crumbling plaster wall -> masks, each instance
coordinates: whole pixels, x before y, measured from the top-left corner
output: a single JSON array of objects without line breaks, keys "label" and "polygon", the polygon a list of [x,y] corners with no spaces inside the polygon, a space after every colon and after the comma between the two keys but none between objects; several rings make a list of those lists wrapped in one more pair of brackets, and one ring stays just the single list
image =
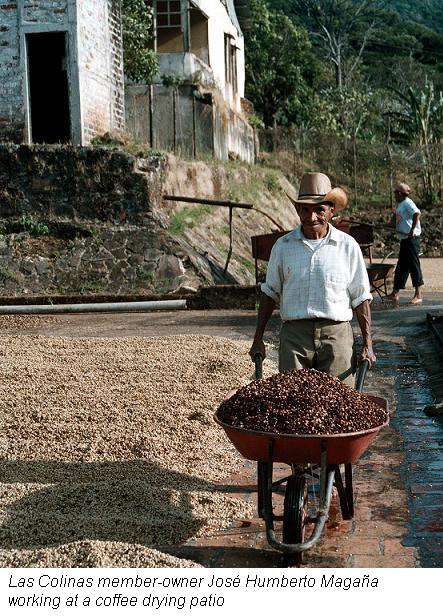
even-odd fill
[{"label": "crumbling plaster wall", "polygon": [[[209,56],[215,80],[220,86],[226,100],[236,111],[241,111],[240,98],[244,96],[245,80],[244,39],[237,20],[234,6],[232,0],[228,0],[226,6],[221,1],[215,2],[212,0],[196,0],[196,5],[209,16],[208,28],[209,48]],[[234,97],[230,84],[226,84],[225,63],[225,33],[233,37],[237,51],[237,71],[238,91]]]},{"label": "crumbling plaster wall", "polygon": [[[159,70],[155,78],[156,83],[160,83],[162,74],[174,76],[186,81],[198,81],[203,87],[212,88],[216,87],[220,92],[225,103],[230,107],[240,113],[242,111],[240,98],[244,97],[245,77],[244,38],[237,20],[232,0],[225,2],[221,0],[193,0],[193,7],[200,10],[207,19],[207,27],[205,19],[204,26],[207,30],[208,48],[205,52],[209,60],[208,64],[196,55],[191,54],[183,46],[183,42],[181,38],[177,41],[177,50],[169,49],[167,53],[159,46]],[[237,49],[236,56],[238,91],[234,94],[231,83],[226,83],[225,40],[225,35],[229,35]],[[197,26],[196,36],[198,41],[202,39],[202,34]],[[191,50],[193,43],[193,34],[191,30]]]}]

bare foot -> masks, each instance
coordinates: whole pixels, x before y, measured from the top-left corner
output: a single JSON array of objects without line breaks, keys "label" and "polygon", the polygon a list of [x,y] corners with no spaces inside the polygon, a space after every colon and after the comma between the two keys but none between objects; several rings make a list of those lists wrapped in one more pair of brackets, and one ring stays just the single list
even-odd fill
[{"label": "bare foot", "polygon": [[391,293],[391,295],[389,295],[389,298],[394,306],[398,306],[399,304],[399,294]]},{"label": "bare foot", "polygon": [[424,300],[420,297],[413,297],[409,303],[412,305],[417,305],[422,303],[423,301]]}]

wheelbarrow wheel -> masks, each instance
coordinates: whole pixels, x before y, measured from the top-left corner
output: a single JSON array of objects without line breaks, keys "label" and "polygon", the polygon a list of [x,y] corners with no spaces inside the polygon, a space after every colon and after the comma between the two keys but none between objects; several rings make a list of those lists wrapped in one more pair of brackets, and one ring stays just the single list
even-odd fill
[{"label": "wheelbarrow wheel", "polygon": [[[301,475],[299,476],[293,476],[288,479],[286,486],[283,517],[283,543],[288,544],[295,544],[304,542],[306,521],[308,517],[308,505],[307,486],[305,477]],[[302,559],[302,552],[296,552],[292,554],[285,554],[285,560],[291,564],[300,564]]]}]

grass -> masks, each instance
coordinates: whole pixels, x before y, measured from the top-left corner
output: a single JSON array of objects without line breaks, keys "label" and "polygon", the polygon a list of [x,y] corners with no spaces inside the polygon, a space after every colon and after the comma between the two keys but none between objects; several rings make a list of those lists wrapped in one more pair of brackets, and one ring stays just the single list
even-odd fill
[{"label": "grass", "polygon": [[265,173],[264,181],[266,188],[272,193],[277,193],[281,192],[281,186],[279,181],[277,172],[273,171],[274,170],[270,170]]},{"label": "grass", "polygon": [[81,289],[80,291],[81,293],[88,292],[96,293],[104,290],[105,286],[105,284],[101,281],[97,281],[89,280],[91,281],[86,281],[81,285]]},{"label": "grass", "polygon": [[166,158],[166,152],[159,150],[151,148],[142,144],[130,144],[122,147],[124,152],[131,154],[139,158],[151,158],[149,157]]},{"label": "grass", "polygon": [[227,178],[226,191],[229,199],[235,201],[251,203],[253,204],[263,200],[263,194],[267,192],[274,195],[281,192],[281,188],[278,171],[257,166],[249,168],[249,177],[247,182],[239,180],[235,172],[238,168],[228,164],[227,171]]},{"label": "grass", "polygon": [[218,167],[222,166],[228,170],[232,169],[233,170],[242,168],[245,169],[252,169],[255,167],[248,162],[237,159],[222,160],[215,158],[211,152],[198,152],[195,157],[185,153],[180,154],[171,152],[175,157],[183,161],[191,163],[203,162],[209,166],[214,167]]},{"label": "grass", "polygon": [[142,280],[148,283],[152,283],[154,280],[155,276],[153,271],[151,270],[147,270],[142,267],[138,267],[137,270],[137,275],[138,279]]},{"label": "grass", "polygon": [[197,224],[211,211],[211,206],[203,206],[197,205],[195,206],[187,206],[175,212],[170,219],[169,231],[175,235],[181,235],[187,229],[193,228]]},{"label": "grass", "polygon": [[3,283],[9,280],[16,281],[17,283],[18,279],[18,278],[16,274],[7,268],[5,267],[0,267],[0,282]]},{"label": "grass", "polygon": [[227,181],[225,190],[228,199],[234,201],[253,204],[259,201],[260,197],[263,193],[263,181],[256,178],[254,174],[247,183],[239,183],[235,178],[229,177]]},{"label": "grass", "polygon": [[49,235],[50,231],[48,225],[40,222],[34,222],[33,217],[27,214],[23,214],[20,218],[18,222],[19,226],[23,231],[28,232],[32,235],[37,237],[40,236]]},{"label": "grass", "polygon": [[240,256],[237,259],[243,268],[250,272],[255,272],[255,263],[251,260],[247,258]]},{"label": "grass", "polygon": [[227,255],[229,248],[229,247],[224,245],[222,241],[218,240],[215,240],[214,242],[214,246],[217,250],[223,257]]},{"label": "grass", "polygon": [[146,144],[138,142],[128,135],[123,136],[110,133],[106,133],[92,138],[91,145],[95,146],[104,147],[112,150],[117,149],[121,151],[135,156],[144,158],[153,157],[158,157],[163,158],[168,154],[164,151],[155,149]]}]

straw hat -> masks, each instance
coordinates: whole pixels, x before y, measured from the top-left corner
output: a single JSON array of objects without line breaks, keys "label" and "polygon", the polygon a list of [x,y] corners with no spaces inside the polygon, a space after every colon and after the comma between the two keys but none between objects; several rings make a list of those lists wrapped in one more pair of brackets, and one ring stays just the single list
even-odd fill
[{"label": "straw hat", "polygon": [[289,198],[294,205],[309,204],[316,204],[328,202],[332,203],[335,207],[336,211],[340,211],[346,208],[348,201],[347,193],[340,187],[332,188],[330,180],[328,176],[322,173],[305,173],[301,179],[298,197],[297,199],[292,198],[289,194],[286,193]]}]

